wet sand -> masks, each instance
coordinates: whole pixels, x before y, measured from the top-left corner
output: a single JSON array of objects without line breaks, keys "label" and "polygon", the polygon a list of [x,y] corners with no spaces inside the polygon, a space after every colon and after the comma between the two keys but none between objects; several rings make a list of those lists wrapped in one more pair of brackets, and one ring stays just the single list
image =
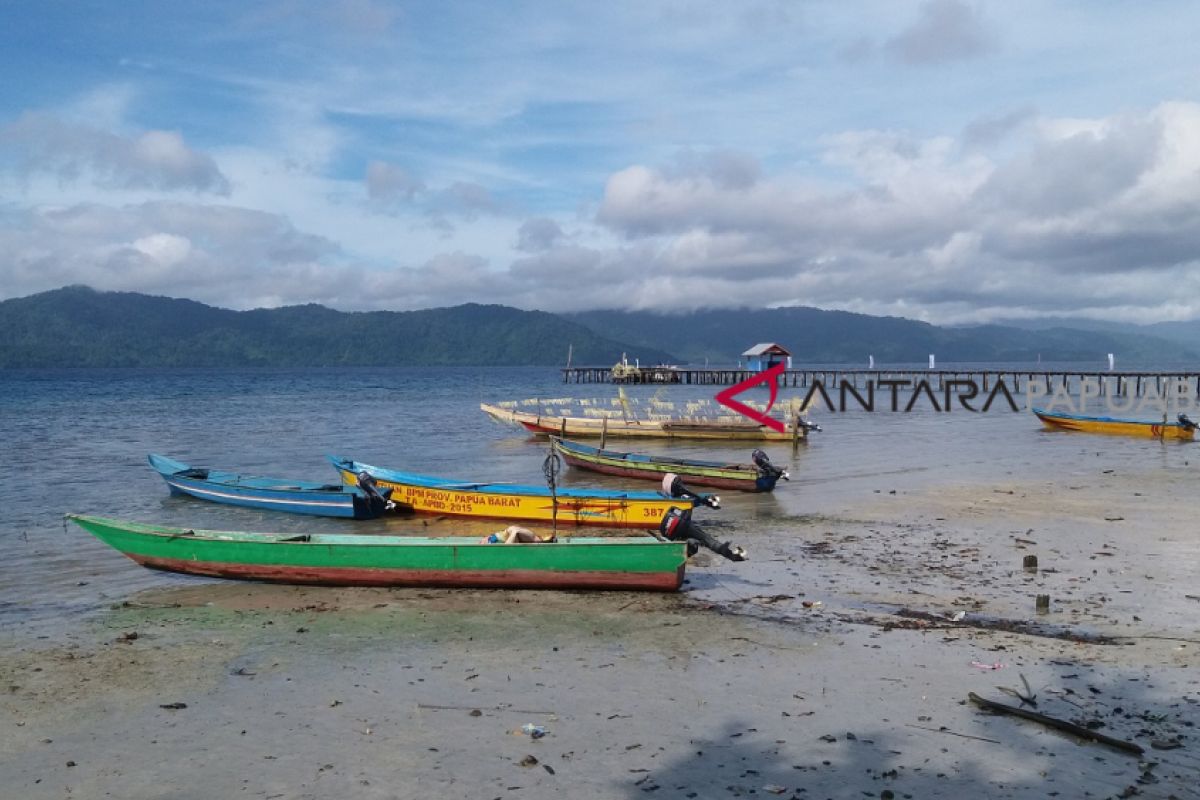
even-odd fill
[{"label": "wet sand", "polygon": [[[736,565],[700,557],[683,595],[327,589],[181,580],[173,587],[140,592],[111,608],[42,633],[21,629],[0,634],[0,783],[6,797],[55,798],[749,797],[846,798],[1200,797],[1200,538],[1187,502],[1195,472],[1123,471],[1096,466],[1050,481],[1007,481],[895,490],[885,482],[854,507],[823,506],[820,514],[704,517],[710,531],[748,546],[754,561]],[[966,700],[969,692],[1016,707],[1020,701],[997,687],[1023,689],[1022,675],[1036,695],[1038,711],[1144,747],[1141,757],[1015,718],[984,713]],[[1050,614],[1034,614],[1037,594],[1051,595]],[[537,740],[519,730],[526,722],[546,728]],[[1025,555],[1038,555],[1038,571],[1022,569]]]}]

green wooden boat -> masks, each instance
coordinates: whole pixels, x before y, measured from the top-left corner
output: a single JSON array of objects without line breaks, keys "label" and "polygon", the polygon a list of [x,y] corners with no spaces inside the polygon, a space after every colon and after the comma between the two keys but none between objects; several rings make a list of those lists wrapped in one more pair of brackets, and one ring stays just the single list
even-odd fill
[{"label": "green wooden boat", "polygon": [[677,590],[683,582],[686,561],[685,542],[664,542],[648,536],[616,538],[574,537],[547,544],[487,544],[474,537],[415,537],[383,535],[258,533],[196,530],[117,520],[95,516],[68,514],[69,519],[136,562],[149,568],[203,576],[299,584],[351,586],[421,586],[560,589]]}]

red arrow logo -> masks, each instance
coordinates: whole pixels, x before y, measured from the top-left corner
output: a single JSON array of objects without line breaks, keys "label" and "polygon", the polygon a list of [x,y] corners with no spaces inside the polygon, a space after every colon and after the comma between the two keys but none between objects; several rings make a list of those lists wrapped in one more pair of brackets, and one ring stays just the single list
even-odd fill
[{"label": "red arrow logo", "polygon": [[[780,363],[755,376],[731,386],[715,395],[715,401],[747,417],[780,433],[786,432],[783,423],[767,415],[776,400],[778,391],[778,378],[786,371],[786,363]],[[733,399],[733,397],[760,383],[769,383],[770,391],[770,398],[766,409],[761,413],[749,406]]]}]

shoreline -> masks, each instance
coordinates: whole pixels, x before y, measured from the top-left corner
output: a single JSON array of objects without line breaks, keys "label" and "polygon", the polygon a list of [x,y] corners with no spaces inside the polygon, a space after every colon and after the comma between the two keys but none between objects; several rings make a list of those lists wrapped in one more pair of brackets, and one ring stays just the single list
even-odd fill
[{"label": "shoreline", "polygon": [[[1129,797],[1200,798],[1197,601],[1188,598],[1197,542],[1185,510],[1166,502],[1184,483],[1149,470],[1123,475],[1096,470],[1049,481],[881,490],[854,508],[700,522],[751,550],[752,561],[736,565],[705,556],[689,569],[687,591],[679,595],[436,590],[328,589],[191,580],[141,592],[79,621],[62,620],[53,633],[3,633],[0,770],[5,788],[26,797],[493,797],[883,797]],[[1143,746],[1141,758],[1018,719],[987,714],[967,702],[969,693],[1014,706],[1020,702],[996,687],[1022,689],[1022,676],[1037,696],[1039,711]],[[1051,613],[1034,615],[1033,597],[1051,594]],[[527,722],[547,728],[536,741],[518,730]],[[1020,567],[1027,554],[1040,556],[1036,574]]]}]

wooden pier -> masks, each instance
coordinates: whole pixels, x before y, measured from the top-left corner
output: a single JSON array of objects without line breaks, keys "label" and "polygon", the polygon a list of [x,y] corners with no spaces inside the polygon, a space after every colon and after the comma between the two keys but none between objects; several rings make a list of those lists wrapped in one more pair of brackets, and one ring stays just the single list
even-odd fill
[{"label": "wooden pier", "polygon": [[[1152,391],[1160,397],[1175,383],[1185,384],[1192,395],[1200,397],[1200,371],[1049,371],[1037,369],[909,369],[820,367],[788,369],[781,377],[780,386],[806,389],[818,381],[827,389],[840,387],[843,381],[856,388],[873,382],[877,385],[882,381],[907,381],[912,387],[925,380],[932,389],[939,391],[951,381],[973,381],[984,392],[990,391],[1001,380],[1012,393],[1023,392],[1030,382],[1040,382],[1050,395],[1059,389],[1073,395],[1079,394],[1085,384],[1095,385],[1097,396],[1142,396]],[[644,383],[729,386],[760,374],[744,368],[643,367],[641,374],[627,375],[618,383]],[[611,367],[584,367],[562,368],[564,383],[613,383]]]}]

